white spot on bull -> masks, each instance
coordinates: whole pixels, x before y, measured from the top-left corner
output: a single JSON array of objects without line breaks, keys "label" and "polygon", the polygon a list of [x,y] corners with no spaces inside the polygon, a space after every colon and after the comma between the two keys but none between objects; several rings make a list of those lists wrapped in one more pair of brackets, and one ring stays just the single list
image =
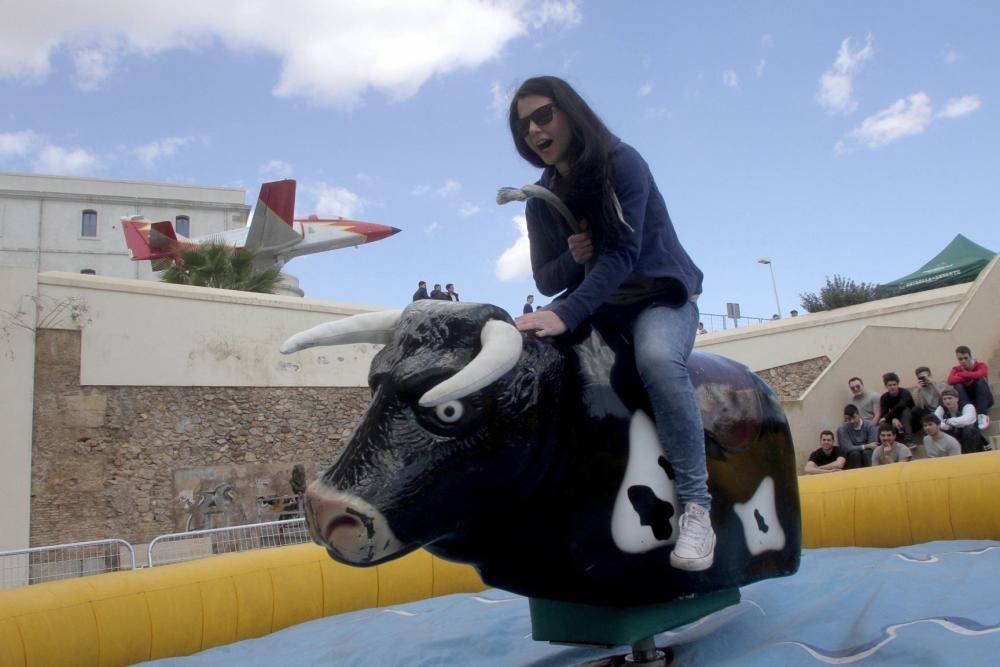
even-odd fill
[{"label": "white spot on bull", "polygon": [[775,497],[775,485],[772,477],[768,476],[763,479],[755,492],[747,503],[734,503],[734,511],[740,519],[749,551],[754,557],[766,551],[779,550],[785,546],[785,535],[777,516]]},{"label": "white spot on bull", "polygon": [[642,553],[671,544],[676,540],[677,524],[677,511],[669,519],[671,529],[670,536],[667,540],[657,539],[650,525],[643,525],[629,498],[628,492],[630,487],[641,486],[648,487],[657,499],[671,504],[675,509],[678,505],[674,483],[659,464],[659,459],[663,453],[653,422],[641,409],[632,415],[629,432],[629,456],[623,480],[615,501],[612,517],[611,528],[612,537],[616,546],[624,553]]}]

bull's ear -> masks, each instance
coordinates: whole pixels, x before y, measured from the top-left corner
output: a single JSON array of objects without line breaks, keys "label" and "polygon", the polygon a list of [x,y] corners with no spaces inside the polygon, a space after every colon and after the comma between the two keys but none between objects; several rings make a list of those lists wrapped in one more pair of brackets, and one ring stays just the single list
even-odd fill
[{"label": "bull's ear", "polygon": [[467,365],[454,375],[431,389],[420,398],[419,403],[420,407],[435,407],[451,400],[460,399],[492,383],[505,374],[518,363],[523,346],[523,336],[512,324],[499,320],[488,320],[480,332],[481,350]]}]

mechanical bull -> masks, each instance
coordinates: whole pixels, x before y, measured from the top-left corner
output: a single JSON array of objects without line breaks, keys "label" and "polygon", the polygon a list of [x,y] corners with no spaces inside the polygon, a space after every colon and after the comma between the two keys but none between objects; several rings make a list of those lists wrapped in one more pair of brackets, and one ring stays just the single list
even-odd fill
[{"label": "mechanical bull", "polygon": [[516,331],[507,312],[494,306],[425,300],[398,311],[366,314],[324,324],[291,337],[281,348],[285,354],[313,346],[368,342],[384,344],[370,368],[371,403],[337,462],[308,488],[305,511],[312,535],[338,562],[365,567],[397,558],[421,546],[439,557],[474,565],[487,584],[529,596],[593,604],[625,606],[664,602],[679,597],[734,588],[760,579],[795,573],[799,561],[801,529],[793,448],[786,419],[772,391],[744,366],[719,356],[694,352],[688,365],[702,408],[713,523],[718,539],[713,567],[703,572],[683,572],[668,563],[679,514],[670,462],[664,457],[627,346],[610,347],[595,330],[566,341],[546,342]]}]

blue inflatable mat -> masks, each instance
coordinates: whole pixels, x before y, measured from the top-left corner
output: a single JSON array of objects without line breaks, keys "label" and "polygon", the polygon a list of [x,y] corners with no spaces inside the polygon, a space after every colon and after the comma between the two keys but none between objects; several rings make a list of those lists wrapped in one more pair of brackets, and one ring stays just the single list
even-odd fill
[{"label": "blue inflatable mat", "polygon": [[[951,541],[888,549],[848,548],[804,550],[800,572],[791,577],[764,581],[742,588],[742,602],[683,628],[657,636],[657,644],[674,646],[676,665],[725,665],[742,666],[871,664],[909,666],[918,664],[1000,665],[1000,541]],[[532,640],[527,600],[497,589],[478,594],[452,595],[389,608],[370,609],[311,621],[261,638],[212,649],[196,655],[144,663],[164,667],[223,665],[294,667],[320,665],[368,667],[372,665],[440,666],[553,667],[576,664],[627,650],[623,648],[606,650],[554,646]]]}]

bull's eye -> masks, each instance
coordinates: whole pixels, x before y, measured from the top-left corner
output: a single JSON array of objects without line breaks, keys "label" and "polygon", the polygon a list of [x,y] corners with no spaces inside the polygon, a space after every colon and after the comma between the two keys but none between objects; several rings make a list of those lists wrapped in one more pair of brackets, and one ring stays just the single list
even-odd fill
[{"label": "bull's eye", "polygon": [[462,419],[464,412],[464,407],[461,401],[453,400],[435,407],[435,415],[440,421],[446,424],[452,424],[457,422]]}]

